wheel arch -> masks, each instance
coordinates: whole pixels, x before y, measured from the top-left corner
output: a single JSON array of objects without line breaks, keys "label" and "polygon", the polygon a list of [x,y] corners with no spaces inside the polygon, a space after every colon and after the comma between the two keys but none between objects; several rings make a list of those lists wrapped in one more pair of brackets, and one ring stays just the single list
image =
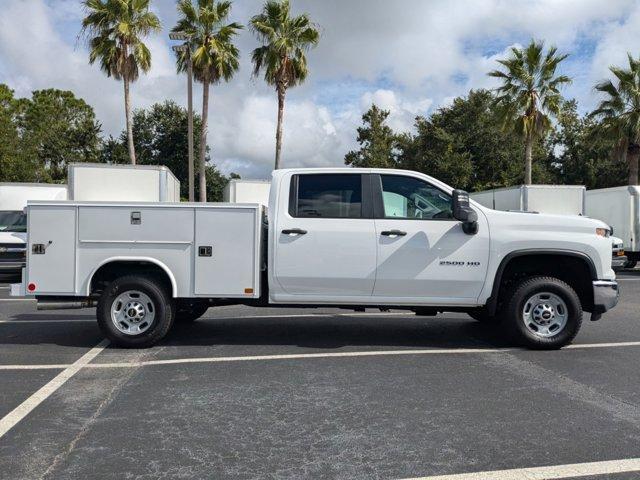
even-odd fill
[{"label": "wheel arch", "polygon": [[[495,274],[490,297],[488,299],[486,305],[488,310],[492,315],[496,313],[501,292],[505,278],[505,272],[509,272],[509,267],[513,267],[517,262],[525,260],[530,261],[534,259],[550,259],[559,260],[563,258],[568,259],[582,266],[589,274],[589,287],[592,281],[598,279],[597,271],[595,265],[590,257],[583,252],[568,250],[523,249],[511,252],[502,259]],[[586,311],[590,311],[593,305],[593,293],[591,289],[586,289],[582,288],[578,293]]]},{"label": "wheel arch", "polygon": [[133,270],[129,273],[135,273],[135,270],[142,271],[148,270],[148,267],[151,266],[161,270],[165,274],[171,289],[171,297],[177,298],[177,282],[170,268],[162,262],[154,258],[148,257],[142,257],[116,256],[105,259],[97,265],[91,273],[88,279],[86,289],[86,295],[90,296],[92,292],[94,284],[94,279],[100,278],[100,273],[108,269],[112,269],[121,266],[129,266],[126,264],[136,263],[139,268]]}]

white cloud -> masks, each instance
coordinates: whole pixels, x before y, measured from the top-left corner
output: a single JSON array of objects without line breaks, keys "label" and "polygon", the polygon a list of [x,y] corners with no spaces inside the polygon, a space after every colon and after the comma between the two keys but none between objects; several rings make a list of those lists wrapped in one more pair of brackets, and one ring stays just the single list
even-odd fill
[{"label": "white cloud", "polygon": [[367,92],[362,96],[361,103],[361,107],[362,111],[366,111],[374,104],[381,108],[390,112],[387,122],[392,129],[401,132],[411,131],[413,128],[415,117],[420,114],[424,115],[432,104],[432,100],[427,98],[411,101],[399,98],[395,91],[384,89],[379,89],[374,92]]}]

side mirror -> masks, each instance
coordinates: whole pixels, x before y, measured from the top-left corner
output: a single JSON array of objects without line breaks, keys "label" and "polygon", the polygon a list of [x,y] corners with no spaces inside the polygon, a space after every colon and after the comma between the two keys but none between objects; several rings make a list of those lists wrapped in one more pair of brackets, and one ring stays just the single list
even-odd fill
[{"label": "side mirror", "polygon": [[463,231],[467,234],[474,234],[478,232],[477,213],[470,207],[469,195],[466,191],[457,189],[453,191],[452,198],[452,213],[454,218],[462,222]]}]

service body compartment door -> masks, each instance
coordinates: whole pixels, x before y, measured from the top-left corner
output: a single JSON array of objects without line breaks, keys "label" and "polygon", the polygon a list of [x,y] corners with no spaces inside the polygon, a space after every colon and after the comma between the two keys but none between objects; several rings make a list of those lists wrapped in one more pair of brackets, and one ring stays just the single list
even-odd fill
[{"label": "service body compartment door", "polygon": [[28,211],[28,220],[27,273],[26,284],[34,283],[36,287],[34,291],[27,293],[36,294],[75,294],[76,207],[70,206],[29,206]]},{"label": "service body compartment door", "polygon": [[237,208],[196,209],[195,262],[195,294],[216,297],[259,297],[259,231],[260,211],[258,207],[246,208]]}]

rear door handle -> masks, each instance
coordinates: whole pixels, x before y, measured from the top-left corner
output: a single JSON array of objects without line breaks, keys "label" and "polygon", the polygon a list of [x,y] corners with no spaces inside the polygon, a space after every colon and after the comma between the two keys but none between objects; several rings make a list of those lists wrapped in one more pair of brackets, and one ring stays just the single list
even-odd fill
[{"label": "rear door handle", "polygon": [[408,233],[407,232],[393,229],[395,230],[386,231],[382,231],[381,234],[381,235],[388,236],[404,236]]},{"label": "rear door handle", "polygon": [[286,229],[282,230],[282,234],[289,235],[295,234],[299,235],[303,235],[307,233],[307,232],[308,231],[297,228],[293,228],[295,229]]}]

